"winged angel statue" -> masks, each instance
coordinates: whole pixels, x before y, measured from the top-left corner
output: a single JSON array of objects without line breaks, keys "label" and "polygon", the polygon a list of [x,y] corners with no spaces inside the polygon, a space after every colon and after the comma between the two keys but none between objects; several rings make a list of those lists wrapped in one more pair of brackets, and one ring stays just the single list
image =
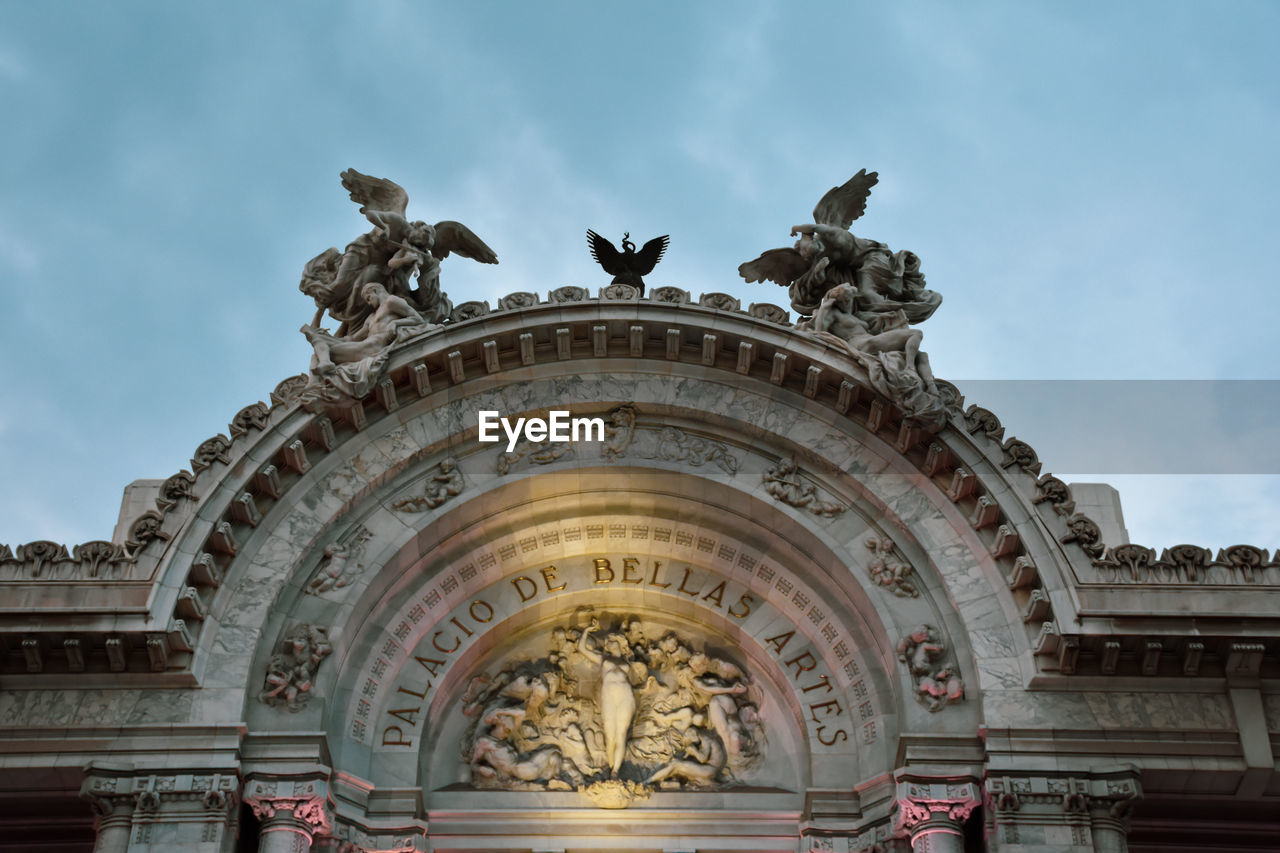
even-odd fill
[{"label": "winged angel statue", "polygon": [[844,184],[828,191],[813,210],[813,223],[792,226],[791,236],[800,235],[794,247],[768,250],[753,260],[739,266],[739,273],[748,283],[769,280],[789,288],[792,308],[806,318],[798,326],[847,349],[867,370],[872,385],[899,405],[907,418],[922,424],[940,426],[947,416],[946,403],[937,386],[926,354],[920,351],[922,332],[909,326],[927,320],[942,302],[941,295],[926,288],[918,256],[908,251],[893,252],[884,244],[852,234],[849,226],[864,213],[872,187],[878,182],[878,173],[861,170]]},{"label": "winged angel statue", "polygon": [[[452,253],[484,263],[495,264],[499,261],[492,249],[462,223],[446,220],[434,224],[407,220],[408,193],[395,182],[349,169],[341,173],[342,183],[374,228],[350,242],[342,253],[331,247],[305,264],[299,289],[315,299],[317,310],[313,321],[300,329],[314,347],[310,381],[301,398],[308,404],[321,399],[332,402],[361,397],[370,392],[384,374],[390,347],[424,332],[448,318],[453,307],[439,284],[440,262]],[[319,326],[326,311],[340,324],[333,334]]]}]

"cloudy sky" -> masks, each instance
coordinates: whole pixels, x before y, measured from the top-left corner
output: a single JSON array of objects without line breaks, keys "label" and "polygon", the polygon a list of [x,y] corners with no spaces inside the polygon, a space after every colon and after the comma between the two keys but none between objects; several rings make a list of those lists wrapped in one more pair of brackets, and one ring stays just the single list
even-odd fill
[{"label": "cloudy sky", "polygon": [[882,176],[856,232],[920,254],[928,282],[946,301],[923,328],[935,372],[1002,416],[1008,431],[1037,447],[1048,471],[1117,484],[1133,539],[1147,544],[1280,545],[1280,462],[1272,438],[1280,413],[1275,233],[1280,217],[1280,4],[1050,3],[451,3],[36,3],[0,0],[0,287],[6,307],[0,413],[0,542],[109,538],[126,482],[176,473],[199,443],[308,362],[309,348],[297,330],[314,308],[296,287],[305,260],[368,229],[336,177],[347,166],[398,181],[409,191],[412,217],[463,220],[499,252],[499,267],[448,259],[442,282],[455,301],[607,281],[585,251],[584,229],[642,240],[669,232],[672,246],[650,282],[787,304],[781,288],[738,280],[737,265],[787,240],[825,190],[865,166]]}]

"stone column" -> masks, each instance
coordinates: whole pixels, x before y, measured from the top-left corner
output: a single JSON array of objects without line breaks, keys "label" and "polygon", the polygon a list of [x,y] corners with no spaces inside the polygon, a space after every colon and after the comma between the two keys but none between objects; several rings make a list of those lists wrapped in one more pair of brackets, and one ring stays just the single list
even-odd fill
[{"label": "stone column", "polygon": [[86,778],[81,787],[80,796],[88,801],[95,815],[96,836],[94,853],[126,853],[129,844],[135,798],[131,788],[132,766],[111,767],[92,763],[86,767]]},{"label": "stone column", "polygon": [[912,853],[964,853],[963,824],[980,801],[980,788],[973,779],[942,779],[901,775],[897,779],[896,802],[897,810],[894,821],[895,835],[909,840]]},{"label": "stone column", "polygon": [[1058,771],[1041,774],[989,773],[985,783],[990,848],[1001,853],[1127,853],[1128,813],[1142,792],[1137,775],[1132,766],[1102,771],[1074,773]]},{"label": "stone column", "polygon": [[310,853],[315,837],[330,835],[333,824],[325,782],[315,779],[301,779],[253,778],[246,784],[244,798],[260,822],[259,853]]}]

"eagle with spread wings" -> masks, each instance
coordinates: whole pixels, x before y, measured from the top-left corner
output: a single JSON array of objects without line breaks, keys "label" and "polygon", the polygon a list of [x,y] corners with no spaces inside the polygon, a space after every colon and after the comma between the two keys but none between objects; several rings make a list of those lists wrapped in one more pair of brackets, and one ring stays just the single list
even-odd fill
[{"label": "eagle with spread wings", "polygon": [[635,244],[629,240],[629,232],[624,233],[622,253],[608,240],[592,230],[587,229],[588,244],[592,257],[601,265],[605,272],[615,276],[611,284],[627,284],[637,287],[643,296],[644,288],[643,276],[649,274],[661,259],[669,243],[669,234],[651,239],[637,252]]},{"label": "eagle with spread wings", "polygon": [[[354,240],[340,253],[332,247],[314,258],[304,268],[300,289],[314,298],[318,309],[313,325],[318,325],[325,310],[340,323],[338,338],[358,327],[373,310],[361,297],[361,289],[370,282],[381,282],[389,293],[407,299],[430,323],[438,323],[448,317],[453,306],[439,287],[439,263],[453,253],[486,264],[498,264],[497,254],[464,224],[446,219],[433,225],[419,220],[407,221],[408,194],[398,183],[349,169],[341,173],[342,184],[374,228]],[[411,283],[416,273],[416,287]]]},{"label": "eagle with spread wings", "polygon": [[813,209],[813,223],[792,226],[791,236],[800,235],[794,247],[768,250],[755,259],[739,266],[739,274],[748,282],[771,281],[789,288],[792,307],[803,316],[813,314],[830,288],[843,284],[856,286],[863,308],[878,312],[902,310],[910,323],[920,322],[930,316],[941,302],[941,296],[925,289],[918,257],[908,251],[892,252],[884,244],[853,235],[849,230],[852,223],[863,215],[871,190],[878,182],[878,173],[862,169],[844,184],[830,189]]}]

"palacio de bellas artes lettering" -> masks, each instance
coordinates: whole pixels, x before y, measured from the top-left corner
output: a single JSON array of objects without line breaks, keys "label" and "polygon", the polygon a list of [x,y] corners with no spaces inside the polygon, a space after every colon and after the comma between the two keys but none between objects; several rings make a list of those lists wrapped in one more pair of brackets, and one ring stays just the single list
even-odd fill
[{"label": "palacio de bellas artes lettering", "polygon": [[[1280,561],[1260,546],[1152,548],[1128,542],[1112,489],[1064,482],[992,412],[935,373],[920,329],[943,305],[916,254],[854,233],[878,177],[865,169],[824,193],[813,210],[777,211],[779,243],[736,267],[743,280],[786,306],[655,281],[672,235],[619,243],[587,230],[600,281],[478,300],[444,291],[447,265],[499,263],[479,223],[412,221],[409,196],[399,184],[348,169],[340,179],[370,227],[346,246],[304,260],[300,288],[316,307],[302,331],[314,355],[195,449],[188,469],[128,486],[115,537],[71,546],[44,540],[1,545],[0,765],[22,813],[0,816],[0,848],[126,853],[268,851],[880,851],[1160,851],[1176,840],[1206,850],[1275,849],[1280,808]],[[62,847],[36,846],[59,831]]]}]

